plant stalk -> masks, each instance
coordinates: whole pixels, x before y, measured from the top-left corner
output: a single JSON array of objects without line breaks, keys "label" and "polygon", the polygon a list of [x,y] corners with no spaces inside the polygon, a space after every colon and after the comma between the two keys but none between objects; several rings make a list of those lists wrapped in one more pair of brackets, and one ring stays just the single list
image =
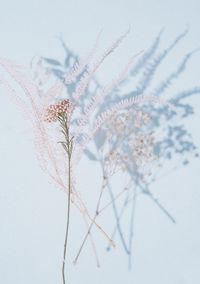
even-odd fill
[{"label": "plant stalk", "polygon": [[64,124],[66,143],[66,148],[64,147],[65,150],[67,154],[68,160],[68,185],[67,204],[66,225],[65,237],[64,244],[63,260],[62,265],[62,280],[63,284],[66,284],[65,268],[67,251],[68,240],[69,230],[70,220],[71,194],[71,162],[72,148],[73,144],[72,139],[70,140],[69,134],[69,130],[67,120],[64,120]]},{"label": "plant stalk", "polygon": [[71,201],[70,203],[71,195],[71,175],[70,164],[71,160],[69,156],[68,158],[68,192],[67,209],[67,220],[65,236],[64,246],[63,261],[62,268],[62,272],[63,284],[66,284],[65,275],[65,266],[66,260],[67,246],[69,231],[69,227],[70,213],[70,209]]}]

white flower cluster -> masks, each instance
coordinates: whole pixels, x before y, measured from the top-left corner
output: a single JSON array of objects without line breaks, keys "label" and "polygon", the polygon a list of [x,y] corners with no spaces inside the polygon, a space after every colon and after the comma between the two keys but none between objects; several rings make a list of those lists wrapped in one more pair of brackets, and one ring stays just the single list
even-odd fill
[{"label": "white flower cluster", "polygon": [[153,134],[151,133],[143,134],[145,133],[138,133],[133,139],[129,141],[129,145],[131,150],[131,154],[130,158],[132,158],[135,162],[138,167],[144,167],[146,164],[151,162],[155,160],[156,158],[156,154],[155,156],[154,151],[155,143]]},{"label": "white flower cluster", "polygon": [[108,122],[106,126],[107,130],[107,138],[110,140],[114,136],[120,137],[129,134],[131,135],[136,129],[142,127],[147,124],[148,124],[151,118],[149,114],[149,113],[140,110],[132,109],[130,110],[124,110],[111,117],[110,121]]},{"label": "white flower cluster", "polygon": [[107,146],[109,150],[105,156],[104,162],[106,171],[108,175],[112,175],[116,172],[120,170],[125,171],[130,167],[130,168],[135,165],[137,167],[137,171],[143,171],[143,169],[157,159],[157,157],[154,152],[155,145],[155,141],[153,133],[149,133],[147,126],[151,119],[150,115],[146,112],[141,110],[135,109],[130,109],[128,110],[124,110],[119,112],[110,119],[106,126],[107,140],[108,145]]}]

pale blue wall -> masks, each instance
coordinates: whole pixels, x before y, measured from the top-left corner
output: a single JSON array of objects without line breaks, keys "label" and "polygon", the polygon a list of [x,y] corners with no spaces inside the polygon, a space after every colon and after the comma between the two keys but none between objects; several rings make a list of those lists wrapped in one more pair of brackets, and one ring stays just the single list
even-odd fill
[{"label": "pale blue wall", "polygon": [[[112,66],[117,62],[120,67],[131,55],[140,50],[147,48],[161,29],[165,28],[162,46],[164,47],[178,34],[184,30],[187,24],[190,28],[190,32],[168,61],[163,70],[163,74],[173,67],[173,62],[181,57],[184,53],[200,46],[199,21],[200,2],[196,0],[171,0],[167,1],[155,0],[107,0],[96,1],[88,0],[39,0],[1,1],[0,10],[0,33],[1,37],[0,56],[17,60],[19,62],[28,63],[34,55],[42,55],[56,57],[62,57],[59,44],[55,37],[61,34],[69,46],[80,54],[84,54],[92,44],[99,30],[103,27],[102,46],[105,46],[131,25],[130,35],[114,57],[115,61],[110,60],[105,71],[105,75],[113,72]],[[61,283],[60,266],[64,228],[65,201],[62,193],[50,185],[38,166],[28,134],[28,126],[1,89],[0,104],[0,187],[0,284],[54,284]],[[172,173],[153,186],[156,194],[177,220],[177,225],[171,224],[163,214],[147,199],[143,197],[138,201],[135,228],[134,255],[134,262],[132,271],[127,271],[127,259],[119,245],[113,253],[105,253],[106,244],[97,235],[97,241],[101,262],[101,269],[96,268],[89,245],[85,250],[77,266],[70,265],[69,270],[70,284],[101,284],[105,283],[128,284],[200,284],[200,230],[199,226],[200,204],[199,160],[193,160],[189,166]],[[200,84],[200,57],[198,53],[191,61],[185,74],[179,82],[175,90],[187,88]],[[200,146],[199,120],[200,106],[200,100],[197,96],[192,100],[198,114],[192,116],[187,125],[193,135],[195,142]],[[71,255],[77,248],[78,235],[82,227],[79,223],[79,216],[75,214],[73,230],[71,234]],[[96,186],[96,180],[85,181],[86,170],[83,166],[80,172],[80,190],[86,191],[88,187]],[[94,174],[98,171],[98,167],[94,168],[88,161],[84,160],[82,165],[87,166]],[[157,81],[161,78],[162,74],[158,74]]]}]

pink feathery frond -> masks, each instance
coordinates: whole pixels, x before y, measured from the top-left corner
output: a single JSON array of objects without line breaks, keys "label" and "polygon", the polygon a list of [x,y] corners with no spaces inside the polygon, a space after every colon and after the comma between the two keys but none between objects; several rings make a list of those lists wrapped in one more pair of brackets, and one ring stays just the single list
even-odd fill
[{"label": "pink feathery frond", "polygon": [[6,79],[1,76],[0,81],[0,83],[4,88],[11,101],[15,104],[18,109],[27,119],[31,119],[32,115],[32,111],[28,104],[18,96],[14,88],[10,85]]},{"label": "pink feathery frond", "polygon": [[48,173],[52,180],[56,185],[66,191],[66,187],[63,182],[62,177],[64,177],[67,171],[66,166],[62,160],[63,153],[59,153],[63,150],[57,145],[57,139],[56,135],[52,136],[52,132],[48,130],[47,126],[45,123],[43,113],[45,105],[43,100],[38,93],[38,89],[30,76],[29,76],[26,68],[23,68],[15,63],[4,59],[0,59],[0,64],[8,73],[11,77],[20,87],[25,95],[26,102],[17,96],[14,90],[6,80],[2,81],[7,93],[18,107],[21,112],[26,115],[29,120],[31,124],[31,131],[33,135],[33,140],[36,150],[37,157],[40,163],[41,168]]},{"label": "pink feathery frond", "polygon": [[110,109],[103,112],[97,117],[94,123],[93,129],[92,130],[90,135],[91,139],[93,136],[100,128],[106,121],[108,119],[114,114],[118,111],[124,109],[131,107],[134,105],[145,103],[158,103],[158,104],[167,106],[172,109],[175,110],[174,106],[165,100],[159,98],[155,96],[149,95],[151,96],[143,95],[138,95],[140,96],[135,96],[131,98],[127,99],[123,99],[110,108]]},{"label": "pink feathery frond", "polygon": [[[98,45],[101,32],[100,32],[97,38],[93,47],[87,56],[78,62],[76,62],[69,72],[61,82],[61,80],[57,80],[54,85],[49,88],[45,93],[45,98],[46,102],[50,102],[52,100],[56,98],[54,97],[59,97],[65,89],[65,85],[67,85],[73,83],[77,80],[77,78],[86,68],[92,59],[96,51]],[[79,83],[81,86],[80,82]]]},{"label": "pink feathery frond", "polygon": [[18,84],[25,94],[27,99],[28,99],[30,104],[32,108],[32,111],[36,117],[39,117],[39,113],[38,109],[41,105],[37,103],[39,91],[37,87],[32,80],[27,68],[24,68],[18,65],[14,62],[9,60],[4,59],[0,59],[0,66],[2,66],[8,73],[14,81],[18,83]]},{"label": "pink feathery frond", "polygon": [[37,95],[38,93],[38,89],[34,83],[33,84],[32,79],[29,75],[29,72],[27,68],[21,66],[12,61],[0,58],[0,64],[9,74],[19,85],[29,97],[33,95],[33,94]]},{"label": "pink feathery frond", "polygon": [[151,96],[142,95],[138,95],[140,96],[135,96],[131,98],[127,99],[123,99],[119,101],[119,102],[115,104],[109,109],[103,112],[95,119],[94,124],[92,128],[88,133],[84,135],[82,140],[80,144],[76,149],[76,151],[75,155],[77,160],[79,160],[83,152],[86,148],[88,144],[93,138],[110,117],[111,117],[117,112],[123,109],[129,108],[135,105],[145,103],[155,103],[153,104],[159,103],[157,104],[168,106],[171,110],[176,111],[176,108],[170,103],[166,101],[155,96],[149,95]]},{"label": "pink feathery frond", "polygon": [[96,52],[97,48],[99,44],[99,40],[102,33],[102,31],[100,31],[98,35],[94,45],[91,50],[86,57],[80,60],[80,62],[76,62],[70,71],[67,75],[64,80],[64,83],[69,84],[74,83],[79,75],[86,69],[88,65],[91,61]]},{"label": "pink feathery frond", "polygon": [[130,69],[131,68],[136,57],[142,53],[140,51],[139,53],[132,57],[128,62],[120,74],[102,89],[98,91],[96,95],[92,98],[91,99],[86,107],[85,107],[83,116],[81,118],[79,121],[81,128],[81,130],[83,126],[88,123],[88,121],[91,115],[102,102],[105,98],[107,96],[117,87],[126,79],[129,73]]},{"label": "pink feathery frond", "polygon": [[46,104],[47,104],[55,100],[55,98],[60,96],[60,94],[61,96],[64,90],[65,90],[65,86],[63,82],[59,80],[57,80],[48,90],[44,92],[43,98]]},{"label": "pink feathery frond", "polygon": [[84,95],[84,93],[94,75],[97,70],[108,56],[115,50],[127,35],[128,34],[130,30],[128,30],[113,43],[103,54],[92,67],[84,72],[83,76],[80,81],[77,85],[76,89],[73,94],[74,99],[77,101],[79,100],[82,95]]}]

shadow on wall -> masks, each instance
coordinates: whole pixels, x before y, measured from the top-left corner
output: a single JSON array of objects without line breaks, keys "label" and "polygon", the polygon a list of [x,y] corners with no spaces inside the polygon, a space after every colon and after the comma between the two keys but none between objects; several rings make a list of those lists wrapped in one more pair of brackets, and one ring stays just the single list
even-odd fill
[{"label": "shadow on wall", "polygon": [[[157,107],[152,104],[147,104],[134,110],[134,116],[123,112],[119,113],[114,119],[117,125],[108,125],[96,136],[95,141],[96,151],[85,150],[85,154],[90,160],[101,164],[103,174],[107,180],[106,185],[109,191],[112,206],[116,220],[112,235],[112,239],[118,233],[125,251],[129,258],[129,268],[131,265],[134,219],[136,202],[139,195],[143,194],[147,195],[164,214],[174,223],[176,223],[174,218],[153,194],[150,187],[154,182],[171,171],[180,167],[188,165],[191,157],[199,157],[198,151],[197,147],[192,140],[191,135],[184,125],[184,121],[195,113],[191,104],[184,100],[200,93],[200,85],[187,90],[183,90],[171,96],[170,102],[175,106],[176,112],[172,109],[169,111],[168,107],[164,104]],[[99,107],[95,115],[102,113],[105,109],[122,99],[128,99],[134,96],[142,95],[148,92],[155,96],[160,97],[173,85],[180,79],[182,74],[187,71],[187,65],[192,57],[200,50],[197,49],[187,53],[182,59],[173,72],[167,75],[163,81],[159,82],[153,90],[150,90],[150,83],[156,76],[162,63],[168,59],[168,56],[188,34],[188,30],[185,31],[179,35],[164,50],[160,51],[160,43],[163,35],[163,31],[160,32],[151,45],[140,57],[134,66],[130,71],[128,78],[121,82],[116,89],[112,90]],[[110,180],[112,176],[106,172],[109,158],[116,153],[118,162],[122,167],[118,170],[123,171],[124,167],[129,176],[128,189],[126,185],[122,192],[124,200],[120,206],[120,208],[116,201],[120,195],[115,197]],[[64,41],[60,38],[60,42],[65,52],[65,57],[63,63],[54,59],[45,57],[42,59],[48,71],[52,73],[60,80],[64,81],[65,74],[70,70],[79,59],[78,55],[68,48]],[[142,173],[138,164],[134,162],[133,149],[136,149],[136,144],[130,147],[130,141],[137,138],[143,139],[141,143],[151,134],[156,134],[153,143],[153,158],[151,153],[151,159],[146,162]],[[80,104],[82,113],[84,113],[85,107],[89,99],[103,89],[97,78],[95,76],[87,89],[87,96],[80,97]],[[137,127],[132,125],[134,121],[139,119],[143,115],[142,120],[146,117],[150,116],[148,123],[144,123],[143,132],[145,127],[145,136],[141,134]],[[128,208],[130,212],[129,234],[125,237],[124,223],[123,225],[122,218]],[[109,127],[119,127],[119,134],[123,131],[122,142],[119,143],[119,136],[115,137],[109,137]],[[82,73],[76,82],[66,85],[66,92],[73,102],[72,94],[83,73]],[[123,91],[123,88],[131,82],[133,77],[137,82],[133,89],[128,93]],[[149,171],[153,167],[154,171]],[[110,246],[106,247],[109,251]],[[140,152],[140,155],[145,153]]]}]

